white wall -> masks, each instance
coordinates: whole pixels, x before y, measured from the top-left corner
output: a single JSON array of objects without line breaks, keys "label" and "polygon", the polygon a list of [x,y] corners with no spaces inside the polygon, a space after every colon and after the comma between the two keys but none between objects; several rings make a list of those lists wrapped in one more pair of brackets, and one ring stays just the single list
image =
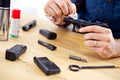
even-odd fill
[{"label": "white wall", "polygon": [[44,5],[46,4],[47,0],[11,0],[11,9],[14,8],[18,8],[22,10],[23,12],[31,14],[36,15],[42,18],[45,18],[44,13]]}]

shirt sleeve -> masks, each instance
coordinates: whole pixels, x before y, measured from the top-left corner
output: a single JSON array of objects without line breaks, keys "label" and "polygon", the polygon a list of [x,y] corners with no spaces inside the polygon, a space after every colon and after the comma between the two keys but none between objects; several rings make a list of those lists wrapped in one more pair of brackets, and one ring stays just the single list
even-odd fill
[{"label": "shirt sleeve", "polygon": [[71,0],[71,2],[75,4],[77,9],[77,11],[78,13],[83,5],[83,0]]},{"label": "shirt sleeve", "polygon": [[78,7],[82,4],[82,0],[72,0],[70,1],[76,5],[76,7]]}]

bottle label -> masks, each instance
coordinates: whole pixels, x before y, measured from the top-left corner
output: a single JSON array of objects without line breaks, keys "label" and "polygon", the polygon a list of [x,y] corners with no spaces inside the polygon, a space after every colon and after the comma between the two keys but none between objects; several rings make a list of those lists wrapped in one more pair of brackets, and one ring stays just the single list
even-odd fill
[{"label": "bottle label", "polygon": [[11,19],[10,32],[10,36],[13,37],[18,37],[19,35],[20,22],[20,20],[18,19]]}]

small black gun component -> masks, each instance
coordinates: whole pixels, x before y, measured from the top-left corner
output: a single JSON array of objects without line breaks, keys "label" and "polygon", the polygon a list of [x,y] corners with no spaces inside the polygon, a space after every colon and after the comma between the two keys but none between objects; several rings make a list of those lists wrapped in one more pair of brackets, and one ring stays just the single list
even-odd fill
[{"label": "small black gun component", "polygon": [[57,35],[55,32],[52,32],[48,30],[44,29],[40,29],[39,32],[41,34],[47,38],[50,39],[56,39]]},{"label": "small black gun component", "polygon": [[60,73],[60,69],[56,64],[51,61],[46,57],[34,57],[33,59],[36,65],[47,75],[55,74]]},{"label": "small black gun component", "polygon": [[22,27],[23,31],[27,31],[33,27],[36,26],[36,20],[34,20],[30,21],[30,22],[26,24]]},{"label": "small black gun component", "polygon": [[41,40],[38,40],[39,45],[40,44],[53,51],[54,49],[55,51],[57,47],[56,46],[45,42]]},{"label": "small black gun component", "polygon": [[6,53],[5,58],[12,61],[16,60],[20,55],[26,51],[27,47],[27,46],[17,44],[11,48],[6,50]]}]

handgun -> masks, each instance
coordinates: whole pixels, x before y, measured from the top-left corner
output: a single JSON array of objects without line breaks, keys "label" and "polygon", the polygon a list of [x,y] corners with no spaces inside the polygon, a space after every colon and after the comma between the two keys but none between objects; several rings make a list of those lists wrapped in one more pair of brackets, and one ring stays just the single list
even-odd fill
[{"label": "handgun", "polygon": [[70,17],[64,17],[63,21],[68,23],[72,23],[73,25],[73,30],[71,31],[76,32],[75,29],[76,27],[80,26],[84,27],[92,25],[95,25],[103,27],[108,28],[108,25],[105,23],[98,21],[95,22],[87,21],[80,19],[74,19]]}]

